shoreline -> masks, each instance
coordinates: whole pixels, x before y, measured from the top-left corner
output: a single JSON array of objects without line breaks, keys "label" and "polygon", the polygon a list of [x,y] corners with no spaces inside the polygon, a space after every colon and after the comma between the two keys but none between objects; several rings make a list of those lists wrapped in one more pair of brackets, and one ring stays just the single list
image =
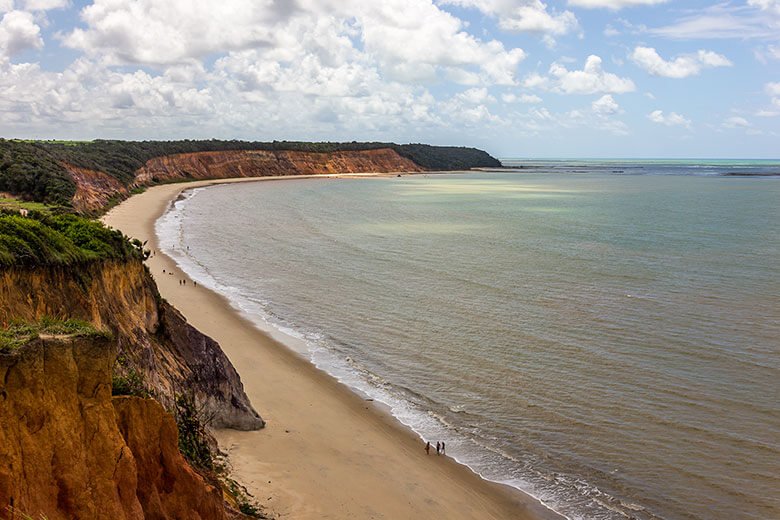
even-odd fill
[{"label": "shoreline", "polygon": [[[265,429],[252,432],[221,430],[215,432],[221,449],[228,453],[234,475],[269,513],[279,517],[306,518],[481,518],[531,520],[562,518],[533,497],[506,485],[490,482],[448,456],[425,455],[424,445],[415,433],[389,414],[380,403],[370,402],[255,325],[233,308],[225,297],[202,286],[196,288],[174,260],[160,251],[154,223],[184,191],[215,184],[292,179],[397,176],[393,174],[347,174],[223,179],[159,185],[133,196],[108,212],[101,220],[131,237],[148,241],[147,248],[157,251],[147,262],[163,297],[176,307],[192,325],[218,341],[239,373],[249,399],[268,424]],[[190,281],[186,286],[178,285],[181,278]]]}]

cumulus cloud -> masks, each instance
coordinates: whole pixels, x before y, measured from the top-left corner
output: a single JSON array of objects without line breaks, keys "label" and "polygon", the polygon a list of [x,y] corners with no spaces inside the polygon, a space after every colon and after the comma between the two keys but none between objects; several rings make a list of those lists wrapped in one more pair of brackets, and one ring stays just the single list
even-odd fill
[{"label": "cumulus cloud", "polygon": [[15,10],[5,13],[0,21],[0,57],[10,58],[18,53],[27,49],[39,49],[43,46],[43,42],[40,32],[40,28],[35,22],[32,14],[22,11]]},{"label": "cumulus cloud", "polygon": [[[515,69],[525,57],[525,52],[518,48],[507,50],[501,42],[494,40],[484,42],[465,31],[464,23],[458,18],[441,10],[431,2],[402,0],[390,0],[383,2],[335,2],[332,9],[342,10],[344,16],[358,18],[366,52],[378,60],[383,69],[391,73],[398,68],[423,66],[434,70],[444,67],[478,67],[487,82],[509,85],[514,83]],[[345,9],[343,5],[354,4],[351,9]]]},{"label": "cumulus cloud", "polygon": [[[29,132],[37,128],[47,128],[49,133],[60,131],[74,135],[125,138],[169,138],[187,127],[187,136],[206,138],[215,136],[244,137],[248,134],[278,137],[282,126],[287,134],[314,139],[353,139],[356,132],[368,139],[386,136],[389,128],[441,127],[445,124],[435,112],[436,100],[424,89],[381,80],[369,70],[358,73],[364,83],[362,88],[342,96],[337,85],[343,78],[310,74],[306,67],[283,71],[271,85],[247,85],[248,78],[232,74],[221,64],[212,71],[182,68],[158,74],[141,71],[127,72],[113,71],[92,60],[79,59],[62,72],[43,71],[35,64],[0,64],[0,112],[5,113],[3,122],[6,131]],[[36,85],[35,89],[20,89],[19,85]],[[318,87],[323,91],[317,95],[307,94]],[[299,89],[294,82],[306,83]]]},{"label": "cumulus cloud", "polygon": [[449,114],[452,118],[464,124],[471,125],[482,123],[498,124],[503,122],[501,118],[491,113],[487,105],[496,101],[486,88],[473,88],[456,94],[442,104],[445,113]]},{"label": "cumulus cloud", "polygon": [[550,12],[547,5],[540,0],[444,0],[442,3],[475,8],[488,15],[497,18],[499,27],[509,31],[542,33],[554,36],[559,36],[575,31],[579,25],[576,17],[570,10],[559,13],[555,11]]},{"label": "cumulus cloud", "polygon": [[[225,0],[222,10],[203,2],[137,0],[132,3],[98,0],[81,10],[81,26],[62,35],[63,44],[84,54],[62,72],[48,72],[33,64],[15,65],[1,57],[40,43],[40,30],[27,24],[27,31],[12,30],[20,19],[7,15],[0,38],[0,112],[13,115],[4,119],[6,132],[28,128],[79,128],[74,132],[87,136],[90,127],[99,128],[95,135],[110,137],[170,137],[186,127],[193,137],[264,135],[277,137],[282,124],[286,134],[303,138],[352,139],[356,133],[365,137],[386,139],[394,129],[403,129],[403,135],[428,135],[427,128],[450,128],[459,124],[496,124],[502,121],[487,108],[495,101],[487,86],[517,84],[516,69],[525,56],[524,50],[470,34],[466,23],[427,0],[388,0],[382,3],[353,0],[242,1]],[[435,98],[425,84],[444,80],[475,86],[445,100]],[[39,9],[56,6],[54,1],[35,0]],[[36,89],[21,89],[20,85],[36,85]],[[24,20],[33,21],[32,15],[24,13]]]},{"label": "cumulus cloud", "polygon": [[732,66],[732,62],[724,56],[711,51],[700,50],[696,53],[681,55],[669,61],[663,59],[654,48],[637,46],[630,56],[634,62],[649,73],[658,76],[670,78],[685,78],[691,76],[698,75],[702,69],[708,68]]},{"label": "cumulus cloud", "polygon": [[668,114],[664,114],[663,110],[655,110],[646,116],[653,122],[667,126],[681,126],[686,128],[690,128],[692,122],[683,116],[675,112],[671,112]]},{"label": "cumulus cloud", "polygon": [[221,0],[221,9],[214,9],[209,2],[191,2],[187,0],[168,0],[164,2],[153,0],[138,0],[134,2],[119,2],[112,0],[96,0],[81,10],[81,18],[87,27],[75,29],[64,37],[65,45],[85,52],[90,55],[103,55],[118,63],[132,63],[156,65],[180,63],[202,57],[211,53],[242,49],[270,43],[271,38],[271,25],[287,12],[272,0]]},{"label": "cumulus cloud", "polygon": [[611,95],[607,94],[596,100],[592,103],[591,107],[593,112],[598,114],[605,115],[609,115],[613,114],[618,113],[620,108],[618,104]]},{"label": "cumulus cloud", "polygon": [[86,27],[75,29],[63,38],[66,45],[117,64],[128,63],[151,65],[160,67],[199,60],[206,56],[256,50],[267,60],[283,63],[300,57],[303,44],[315,60],[327,66],[340,66],[345,60],[376,63],[387,78],[411,83],[433,81],[443,75],[463,84],[514,84],[517,65],[525,58],[525,52],[518,48],[507,49],[497,40],[484,41],[468,32],[464,22],[427,0],[388,0],[384,2],[365,2],[358,0],[299,0],[295,3],[284,0],[224,0],[221,10],[206,2],[139,0],[130,4],[106,0],[97,0],[82,10],[81,15]]},{"label": "cumulus cloud", "polygon": [[575,6],[585,8],[604,8],[612,10],[618,10],[626,7],[630,7],[650,5],[654,5],[664,3],[669,0],[569,0],[568,4]]},{"label": "cumulus cloud", "polygon": [[553,63],[549,70],[549,79],[538,76],[531,76],[526,79],[526,86],[537,86],[566,94],[591,94],[600,93],[617,94],[635,91],[635,86],[632,80],[627,78],[622,78],[612,73],[605,72],[602,68],[602,61],[600,57],[595,55],[589,55],[582,70],[570,70],[558,63]]}]

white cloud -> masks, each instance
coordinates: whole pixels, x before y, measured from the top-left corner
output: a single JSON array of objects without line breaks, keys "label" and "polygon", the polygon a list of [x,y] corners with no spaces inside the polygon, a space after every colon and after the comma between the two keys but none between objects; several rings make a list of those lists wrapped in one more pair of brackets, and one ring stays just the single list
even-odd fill
[{"label": "white cloud", "polygon": [[14,4],[13,0],[0,0],[0,14],[10,11],[14,9]]},{"label": "white cloud", "polygon": [[96,0],[81,10],[81,17],[88,27],[75,29],[64,37],[64,45],[85,51],[89,55],[103,55],[117,63],[135,63],[155,65],[181,63],[205,56],[211,53],[242,49],[267,44],[271,41],[271,24],[286,13],[270,0],[255,2],[251,0],[221,0],[221,9],[215,9],[207,2],[191,2],[187,0],[168,0],[164,2],[153,0],[138,0],[134,2],[120,2],[113,0]]},{"label": "white cloud", "polygon": [[747,4],[752,6],[757,7],[763,11],[767,12],[776,16],[780,17],[780,0],[748,0]]},{"label": "white cloud", "polygon": [[456,94],[455,98],[469,104],[481,104],[489,102],[494,102],[495,98],[489,94],[487,88],[472,88],[457,94]]},{"label": "white cloud", "polygon": [[734,116],[727,118],[723,121],[722,126],[725,128],[748,128],[753,125],[744,118],[739,116]]},{"label": "white cloud", "polygon": [[70,4],[70,0],[22,0],[22,3],[25,9],[29,11],[43,11],[68,7]]},{"label": "white cloud", "polygon": [[462,124],[475,125],[480,123],[499,124],[503,122],[499,117],[491,113],[486,104],[491,103],[496,101],[494,97],[489,94],[486,88],[472,88],[455,95],[448,100],[442,103],[443,113],[445,113]]},{"label": "white cloud", "polygon": [[777,39],[780,26],[780,15],[777,11],[777,2],[760,0],[756,1],[749,0],[746,5],[736,6],[726,2],[699,9],[691,10],[670,25],[647,29],[650,34],[672,39],[690,40],[699,39]]},{"label": "white cloud", "polygon": [[378,60],[383,69],[390,71],[396,66],[426,65],[432,67],[476,67],[482,70],[487,82],[499,84],[513,84],[516,66],[525,58],[525,53],[520,49],[505,50],[504,45],[496,40],[484,42],[466,32],[461,20],[441,10],[430,2],[405,0],[393,0],[379,3],[369,2],[354,2],[354,10],[343,9],[343,16],[358,16],[366,52]]},{"label": "white cloud", "polygon": [[467,26],[462,20],[440,9],[429,0],[389,0],[382,2],[364,2],[360,0],[300,0],[293,2],[282,0],[265,0],[259,5],[255,0],[224,0],[218,10],[207,2],[140,0],[130,4],[107,0],[97,0],[80,13],[87,27],[75,29],[63,38],[66,45],[117,64],[134,63],[163,67],[171,64],[190,63],[210,55],[222,55],[254,49],[262,51],[264,60],[285,63],[306,53],[315,55],[316,61],[330,67],[340,66],[344,61],[377,63],[382,74],[392,80],[415,83],[436,81],[441,75],[465,84],[514,84],[517,65],[525,58],[525,52],[518,48],[507,49],[497,40],[484,41],[467,32]]},{"label": "white cloud", "polygon": [[500,28],[509,31],[542,33],[553,36],[559,36],[578,30],[578,21],[574,14],[568,10],[561,13],[548,11],[548,6],[540,0],[443,0],[443,3],[456,5],[464,7],[473,7],[490,16],[496,17]]},{"label": "white cloud", "polygon": [[611,95],[607,94],[596,100],[592,103],[591,107],[593,112],[602,115],[609,115],[614,114],[619,112],[620,108],[618,104]]},{"label": "white cloud", "polygon": [[531,94],[522,94],[518,95],[511,93],[502,94],[502,100],[506,103],[513,103],[536,104],[541,103],[543,100],[539,96]]},{"label": "white cloud", "polygon": [[670,78],[683,78],[699,74],[703,68],[707,68],[731,66],[731,62],[724,56],[711,51],[700,50],[696,53],[681,55],[669,61],[663,59],[654,48],[637,46],[629,57],[638,65],[649,73],[658,76]]},{"label": "white cloud", "polygon": [[[589,132],[600,130],[616,135],[621,136],[629,134],[629,127],[623,122],[613,116],[621,111],[613,99],[613,105],[604,110],[610,103],[605,99],[602,103],[592,103],[590,107],[571,110],[564,113],[551,112],[547,107],[540,107],[530,108],[525,114],[515,114],[515,120],[512,124],[534,135],[547,131],[556,131],[560,129],[585,129]],[[607,99],[611,96],[603,96]]]},{"label": "white cloud", "polygon": [[652,122],[668,126],[682,126],[689,129],[691,125],[691,121],[683,116],[675,112],[672,112],[668,114],[664,114],[662,110],[656,110],[647,115]]},{"label": "white cloud", "polygon": [[43,42],[40,32],[40,28],[35,22],[31,13],[16,10],[5,13],[0,21],[0,57],[8,58],[26,49],[39,49],[43,47]]},{"label": "white cloud", "polygon": [[582,70],[569,70],[558,63],[553,63],[549,70],[549,80],[545,82],[543,78],[532,76],[526,79],[526,86],[536,86],[547,87],[554,91],[566,94],[587,94],[604,93],[617,94],[635,91],[635,86],[632,80],[620,77],[614,74],[603,71],[601,58],[595,55],[589,55]]},{"label": "white cloud", "polygon": [[604,8],[612,10],[618,10],[626,7],[630,7],[650,5],[654,5],[664,3],[669,0],[569,0],[568,4],[575,6],[585,8]]},{"label": "white cloud", "polygon": [[770,108],[759,110],[755,115],[762,117],[773,117],[780,116],[780,82],[770,83],[765,84],[765,91],[770,97]]}]

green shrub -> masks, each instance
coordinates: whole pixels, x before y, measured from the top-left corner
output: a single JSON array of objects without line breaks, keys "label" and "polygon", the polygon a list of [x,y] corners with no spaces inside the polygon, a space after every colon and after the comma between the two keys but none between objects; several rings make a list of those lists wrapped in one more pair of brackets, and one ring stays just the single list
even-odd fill
[{"label": "green shrub", "polygon": [[134,368],[124,369],[124,373],[117,373],[116,367],[112,378],[112,395],[117,396],[132,396],[146,398],[151,397],[151,392],[147,389],[142,375]]},{"label": "green shrub", "polygon": [[211,470],[214,466],[214,460],[208,442],[207,425],[208,419],[203,415],[203,410],[198,408],[192,393],[176,394],[174,416],[178,427],[179,441],[179,450],[194,467]]},{"label": "green shrub", "polygon": [[118,231],[107,228],[102,223],[71,214],[49,215],[39,213],[31,214],[27,217],[0,212],[0,267],[16,265],[29,266],[68,266],[95,260],[108,259],[120,260],[143,259],[146,255],[142,245],[132,244]]}]

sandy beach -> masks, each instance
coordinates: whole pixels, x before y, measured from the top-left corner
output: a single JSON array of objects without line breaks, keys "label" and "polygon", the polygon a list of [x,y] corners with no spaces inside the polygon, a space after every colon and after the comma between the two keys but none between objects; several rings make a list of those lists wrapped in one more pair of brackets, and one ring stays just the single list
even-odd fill
[{"label": "sandy beach", "polygon": [[[159,251],[153,224],[183,190],[216,183],[210,181],[155,186],[112,209],[102,221],[131,237],[148,240],[147,247],[158,252],[147,262],[164,298],[181,311],[191,324],[218,341],[238,371],[252,403],[268,424],[264,430],[249,432],[223,430],[216,432],[221,448],[228,453],[236,477],[275,518],[314,519],[526,519],[559,518],[534,499],[509,487],[484,481],[470,470],[445,456],[426,455],[423,441],[374,403],[365,400],[296,353],[258,329],[232,308],[224,297],[205,288],[179,284],[179,280],[187,278],[174,261]],[[221,182],[259,181],[264,179],[235,179]]]}]

